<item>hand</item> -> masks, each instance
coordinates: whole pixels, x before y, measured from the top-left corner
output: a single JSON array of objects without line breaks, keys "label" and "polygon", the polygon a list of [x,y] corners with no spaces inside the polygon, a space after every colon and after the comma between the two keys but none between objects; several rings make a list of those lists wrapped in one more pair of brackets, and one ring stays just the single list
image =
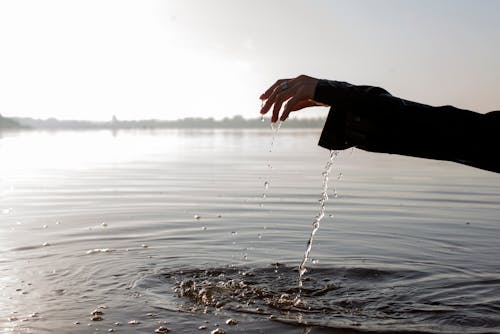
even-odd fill
[{"label": "hand", "polygon": [[279,80],[268,89],[265,93],[260,96],[260,100],[266,100],[260,112],[263,115],[267,113],[274,104],[273,113],[271,120],[274,124],[278,119],[280,110],[284,102],[288,101],[284,107],[280,119],[281,121],[285,121],[291,112],[300,110],[307,107],[316,106],[324,106],[326,105],[313,100],[317,84],[319,80],[305,75],[301,75],[292,79],[283,79]]}]

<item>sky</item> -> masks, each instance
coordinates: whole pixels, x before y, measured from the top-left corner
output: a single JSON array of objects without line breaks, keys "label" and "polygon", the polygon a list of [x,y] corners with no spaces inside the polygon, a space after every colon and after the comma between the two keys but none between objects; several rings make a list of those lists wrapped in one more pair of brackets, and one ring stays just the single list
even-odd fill
[{"label": "sky", "polygon": [[[344,0],[167,0],[81,0],[0,0],[0,112],[3,116],[95,120],[110,120],[114,114],[119,119],[173,119],[189,117],[212,117],[217,119],[239,115],[249,118],[257,117],[260,106],[259,95],[276,80],[306,74],[320,78],[380,86],[403,98],[433,105],[451,105],[483,113],[500,107],[500,1],[488,0]],[[300,113],[307,116],[323,115],[324,110],[314,109]]]}]

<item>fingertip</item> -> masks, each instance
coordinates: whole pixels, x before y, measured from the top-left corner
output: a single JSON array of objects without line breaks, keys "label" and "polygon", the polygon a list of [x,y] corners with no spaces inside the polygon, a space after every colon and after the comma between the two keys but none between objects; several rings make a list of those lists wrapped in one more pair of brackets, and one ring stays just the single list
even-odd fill
[{"label": "fingertip", "polygon": [[287,119],[289,115],[289,113],[285,112],[281,115],[280,120],[280,121],[284,121],[287,120]]}]

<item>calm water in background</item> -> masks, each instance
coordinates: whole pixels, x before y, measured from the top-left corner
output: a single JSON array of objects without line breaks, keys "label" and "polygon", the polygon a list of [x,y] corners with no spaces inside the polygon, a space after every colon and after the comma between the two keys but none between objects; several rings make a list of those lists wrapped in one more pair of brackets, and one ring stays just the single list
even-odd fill
[{"label": "calm water in background", "polygon": [[[323,170],[330,153],[316,145],[320,130],[288,130],[285,123],[270,154],[271,130],[168,130],[162,131],[26,132],[4,135],[0,142],[0,333],[88,333],[113,331],[151,333],[161,325],[178,333],[209,332],[219,326],[229,333],[350,333],[365,332],[500,333],[500,175],[451,163],[387,155],[378,155],[356,150],[343,151],[335,160],[326,212],[312,249],[300,305],[289,302],[298,293],[298,266],[303,255],[314,215],[318,212]],[[90,313],[101,305],[102,321],[92,321]],[[240,322],[236,325],[224,324],[229,317]],[[265,181],[271,182],[263,200]]]}]

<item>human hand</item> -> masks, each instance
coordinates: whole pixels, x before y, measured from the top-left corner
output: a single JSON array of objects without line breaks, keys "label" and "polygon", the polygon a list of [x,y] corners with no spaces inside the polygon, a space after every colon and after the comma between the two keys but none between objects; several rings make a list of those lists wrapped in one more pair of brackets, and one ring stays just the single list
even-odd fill
[{"label": "human hand", "polygon": [[[271,118],[271,122],[276,122],[279,118],[281,122],[286,120],[291,112],[297,111],[304,108],[314,106],[324,106],[326,105],[313,100],[317,84],[319,80],[315,78],[304,75],[301,75],[292,79],[282,79],[277,81],[263,94],[259,98],[265,102],[260,112],[263,115],[267,113],[274,104],[273,113]],[[289,101],[285,104],[280,118],[279,115],[280,109],[285,101]]]}]

